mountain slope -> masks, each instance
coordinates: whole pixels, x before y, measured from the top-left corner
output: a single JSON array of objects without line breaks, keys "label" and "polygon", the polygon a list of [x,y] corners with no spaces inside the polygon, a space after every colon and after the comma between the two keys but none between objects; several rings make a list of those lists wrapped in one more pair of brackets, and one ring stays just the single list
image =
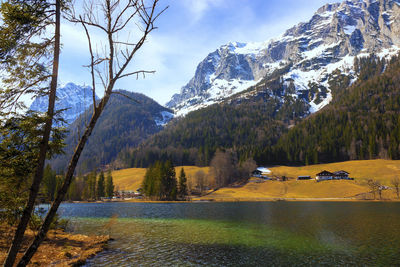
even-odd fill
[{"label": "mountain slope", "polygon": [[258,158],[259,162],[273,162],[278,160],[282,163],[295,164],[307,164],[323,162],[330,162],[360,159],[374,159],[378,158],[389,159],[400,159],[400,62],[399,57],[394,57],[389,65],[376,58],[363,59],[358,63],[361,67],[360,80],[348,88],[340,91],[331,103],[324,109],[303,121],[281,137],[277,145],[271,148],[265,148]]},{"label": "mountain slope", "polygon": [[[295,124],[308,114],[308,107],[299,99],[295,98],[288,93],[282,93],[283,97],[270,96],[264,92],[258,92],[249,99],[233,97],[222,102],[191,112],[184,117],[178,117],[171,122],[159,133],[152,136],[136,149],[129,149],[120,153],[119,158],[120,167],[145,167],[157,160],[171,159],[177,165],[193,165],[204,166],[208,165],[216,150],[220,148],[235,149],[244,160],[260,148],[273,146],[282,134],[286,132],[289,126]],[[270,86],[278,91],[282,89],[278,72],[274,78],[266,82]]]},{"label": "mountain slope", "polygon": [[308,105],[311,113],[319,110],[331,101],[332,97],[330,87],[326,79],[338,68],[343,73],[353,76],[352,81],[356,78],[353,68],[354,56],[367,56],[373,52],[382,56],[392,56],[398,52],[400,45],[400,0],[352,0],[339,3],[326,5],[319,9],[308,22],[299,24],[288,30],[279,38],[261,43],[230,43],[221,47],[207,56],[198,66],[194,77],[182,88],[180,93],[173,96],[166,106],[175,110],[178,115],[183,115],[189,112],[221,101],[248,88],[257,84],[268,93],[273,94],[263,83],[258,82],[270,75],[277,69],[286,69],[282,76],[283,82],[293,87],[293,96],[300,96],[306,94],[310,91],[310,84],[319,84],[323,89],[312,98],[303,101]]},{"label": "mountain slope", "polygon": [[[129,97],[118,94],[113,94],[98,121],[85,147],[78,164],[77,172],[86,172],[110,163],[123,148],[136,146],[153,134],[159,132],[167,122],[171,119],[173,115],[169,109],[163,107],[153,100],[141,94],[121,90],[120,92]],[[67,145],[65,149],[66,155],[60,155],[51,161],[52,167],[58,171],[62,171],[67,164],[77,143],[79,137],[83,132],[84,128],[84,124],[88,122],[92,113],[92,109],[89,109],[68,127],[69,134],[65,141]]]},{"label": "mountain slope", "polygon": [[[92,91],[91,87],[87,86],[80,86],[73,83],[68,83],[63,87],[57,88],[56,98],[56,106],[57,110],[62,110],[61,117],[69,124],[76,120],[93,102]],[[43,96],[41,97],[37,97],[33,102],[30,107],[31,110],[43,112],[47,112],[48,102],[48,96]],[[96,101],[98,98],[96,95]]]},{"label": "mountain slope", "polygon": [[283,96],[285,101],[258,93],[257,98],[233,98],[190,113],[186,116],[175,120],[162,131],[146,140],[139,148],[118,156],[124,167],[145,167],[157,160],[170,159],[176,164],[185,164],[208,165],[216,149],[234,149],[241,160],[252,156],[260,165],[283,164],[313,164],[331,162],[382,158],[387,159],[400,159],[400,61],[398,56],[393,57],[390,62],[371,55],[372,57],[356,59],[354,69],[358,74],[359,79],[351,85],[349,77],[335,70],[329,80],[333,99],[325,108],[305,118],[307,109],[301,101],[288,95]]}]

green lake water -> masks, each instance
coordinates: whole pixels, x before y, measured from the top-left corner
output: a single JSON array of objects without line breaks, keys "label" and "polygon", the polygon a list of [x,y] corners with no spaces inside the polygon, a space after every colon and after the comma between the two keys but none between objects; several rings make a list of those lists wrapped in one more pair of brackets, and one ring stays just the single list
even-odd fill
[{"label": "green lake water", "polygon": [[400,203],[284,202],[240,202],[239,203],[113,203],[63,204],[60,208],[60,214],[70,220],[70,231],[87,234],[109,234],[114,240],[109,243],[106,250],[88,261],[86,266],[400,266]]}]

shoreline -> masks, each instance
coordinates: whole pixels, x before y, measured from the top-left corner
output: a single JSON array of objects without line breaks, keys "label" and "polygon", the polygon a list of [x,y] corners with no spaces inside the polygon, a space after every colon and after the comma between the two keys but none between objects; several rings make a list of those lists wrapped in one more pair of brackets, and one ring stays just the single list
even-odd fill
[{"label": "shoreline", "polygon": [[[70,233],[60,230],[50,230],[47,236],[30,262],[27,266],[80,266],[86,263],[86,261],[106,249],[107,243],[112,239],[108,236],[90,236]],[[3,262],[6,256],[11,237],[15,232],[7,226],[0,226],[0,262]],[[27,229],[22,246],[22,250],[24,251],[30,243],[34,236],[34,232]],[[23,253],[19,252],[16,263]]]},{"label": "shoreline", "polygon": [[235,198],[236,197],[228,198],[199,198],[197,197],[190,200],[184,201],[164,201],[142,200],[138,200],[130,199],[126,200],[108,201],[83,201],[63,202],[66,203],[84,203],[88,204],[111,203],[152,203],[156,204],[175,203],[190,203],[225,202],[229,203],[230,202],[278,202],[282,201],[293,202],[386,202],[384,203],[393,202],[400,202],[400,199],[370,199],[348,198],[337,198],[333,197],[319,198],[314,198],[310,197],[304,198],[289,198],[271,197],[245,198],[247,197],[239,198],[241,197]]},{"label": "shoreline", "polygon": [[283,201],[292,202],[394,202],[400,202],[399,200],[382,199],[382,200],[365,199],[347,198],[237,198],[227,199],[209,198],[211,199],[206,199],[194,200],[191,202],[279,202]]}]

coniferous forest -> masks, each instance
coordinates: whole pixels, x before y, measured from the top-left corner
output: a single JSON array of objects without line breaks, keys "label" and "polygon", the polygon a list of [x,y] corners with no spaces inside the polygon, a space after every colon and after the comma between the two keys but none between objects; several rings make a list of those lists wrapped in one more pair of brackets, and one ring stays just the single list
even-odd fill
[{"label": "coniferous forest", "polygon": [[[162,131],[149,139],[136,149],[126,149],[119,154],[117,164],[126,167],[146,167],[158,160],[171,160],[177,165],[194,165],[202,166],[209,165],[212,157],[218,148],[235,149],[241,161],[252,157],[260,164],[310,164],[348,160],[381,158],[400,159],[400,119],[399,115],[400,105],[400,63],[397,56],[388,61],[375,56],[365,58],[356,58],[354,64],[354,72],[358,74],[358,80],[351,84],[351,78],[337,71],[332,74],[329,80],[333,98],[332,102],[322,110],[307,117],[307,106],[299,99],[293,99],[289,94],[289,86],[281,91],[285,98],[283,103],[274,98],[260,92],[258,96],[251,99],[232,100],[189,113],[186,117],[176,119]],[[324,94],[324,89],[310,83],[310,90],[304,93],[304,97],[310,97],[310,94]],[[278,85],[281,77],[277,76],[269,81],[269,85]]]}]

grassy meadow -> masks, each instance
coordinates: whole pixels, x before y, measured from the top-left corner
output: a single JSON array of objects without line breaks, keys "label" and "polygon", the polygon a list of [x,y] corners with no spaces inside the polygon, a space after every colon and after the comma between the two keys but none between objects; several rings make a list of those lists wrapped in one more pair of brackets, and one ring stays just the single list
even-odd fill
[{"label": "grassy meadow", "polygon": [[271,169],[273,175],[290,177],[295,178],[304,175],[308,175],[314,178],[316,174],[324,170],[332,172],[342,170],[344,170],[350,173],[350,177],[354,178],[360,182],[365,182],[369,179],[373,179],[381,182],[382,184],[390,186],[391,180],[396,177],[400,177],[400,160],[366,160],[364,161],[350,161],[326,164],[322,164],[298,167],[290,167],[282,166],[269,168]]},{"label": "grassy meadow", "polygon": [[[121,190],[137,190],[141,185],[146,172],[146,168],[131,168],[127,169],[117,170],[112,172],[113,180],[115,187]],[[188,183],[193,183],[194,176],[196,172],[201,170],[208,174],[209,171],[209,167],[184,166],[183,166],[178,166],[180,167],[175,167],[176,175],[178,178],[182,167],[185,172],[188,179]]]},{"label": "grassy meadow", "polygon": [[[239,187],[231,187],[223,188],[204,196],[200,198],[194,198],[194,200],[237,201],[259,201],[284,198],[289,199],[357,199],[372,198],[374,195],[366,193],[371,190],[367,184],[367,179],[372,179],[380,181],[384,185],[391,186],[391,180],[395,177],[400,177],[400,161],[382,160],[370,160],[366,161],[352,161],[336,163],[294,167],[279,166],[269,168],[272,172],[271,176],[288,176],[290,180],[285,182],[273,181],[267,181],[258,183],[256,179],[251,179],[246,185]],[[146,171],[144,168],[133,168],[115,171],[112,173],[115,185],[121,190],[135,190],[140,187],[142,181]],[[297,181],[296,178],[301,175],[310,175],[313,179],[317,173],[324,170],[332,171],[343,170],[348,171],[355,180],[351,181],[344,180],[316,182],[315,180],[307,181]],[[207,174],[209,171],[209,167],[184,166],[175,168],[178,177],[181,168],[184,168],[188,178],[188,183],[191,183],[196,172],[202,170]],[[384,190],[382,196],[386,199],[395,199],[396,197],[392,190]]]}]

